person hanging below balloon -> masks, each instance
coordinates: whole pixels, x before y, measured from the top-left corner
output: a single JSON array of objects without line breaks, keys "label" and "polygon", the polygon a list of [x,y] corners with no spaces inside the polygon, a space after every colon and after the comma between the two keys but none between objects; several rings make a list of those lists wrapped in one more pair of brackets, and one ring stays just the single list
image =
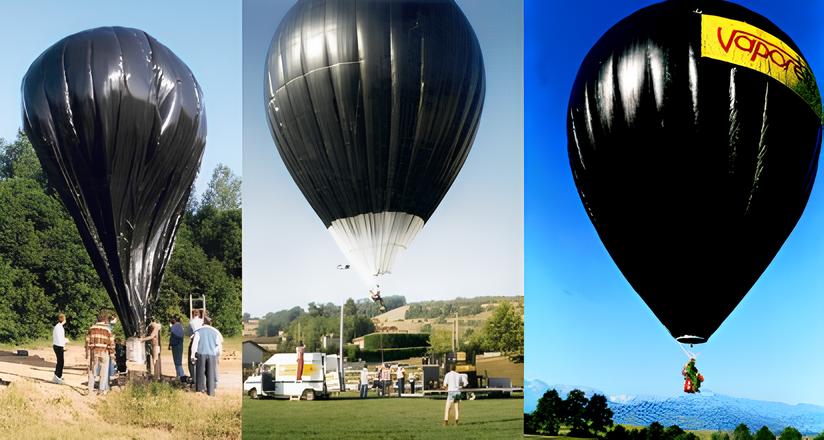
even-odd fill
[{"label": "person hanging below balloon", "polygon": [[370,296],[373,302],[375,302],[379,303],[379,311],[381,312],[385,312],[386,308],[383,300],[381,296],[380,289],[379,285],[376,285],[374,289],[370,290]]},{"label": "person hanging below balloon", "polygon": [[700,393],[700,387],[702,382],[704,381],[704,377],[699,373],[697,367],[695,366],[696,360],[693,356],[687,363],[682,370],[682,374],[685,380],[684,385],[684,393]]}]

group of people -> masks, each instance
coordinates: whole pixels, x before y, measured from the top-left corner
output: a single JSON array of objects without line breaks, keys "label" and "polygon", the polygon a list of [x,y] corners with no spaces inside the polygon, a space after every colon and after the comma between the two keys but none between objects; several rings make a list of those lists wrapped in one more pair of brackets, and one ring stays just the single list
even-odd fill
[{"label": "group of people", "polygon": [[[415,381],[416,379],[414,374],[409,375],[403,367],[399,365],[390,366],[384,365],[380,365],[376,367],[375,376],[372,387],[377,388],[379,396],[388,396],[388,390],[392,385],[392,375],[395,375],[395,385],[398,397],[400,397],[405,389],[405,382],[408,376],[411,393],[415,394]],[[360,372],[359,387],[360,398],[363,399],[367,397],[369,386],[369,370],[364,366]]]},{"label": "group of people", "polygon": [[[116,317],[105,312],[99,312],[95,324],[90,327],[85,338],[85,358],[88,362],[88,385],[90,393],[94,392],[94,385],[97,378],[98,384],[98,393],[105,394],[109,389],[109,382],[118,372],[115,366],[121,363],[117,362],[116,351],[116,345],[112,330]],[[68,343],[64,327],[67,321],[65,314],[60,313],[52,333],[53,348],[56,358],[56,363],[52,382],[59,384],[64,384],[63,373],[66,347]],[[125,346],[123,353],[125,357]]]},{"label": "group of people", "polygon": [[[183,367],[183,347],[186,336],[180,319],[176,316],[170,320],[170,334],[168,347],[172,354],[177,378],[184,382],[194,382],[196,391],[214,396],[217,382],[218,361],[222,351],[223,337],[219,330],[213,327],[210,317],[203,315],[203,310],[194,310],[189,323],[189,339],[188,362],[189,378],[185,375]],[[117,373],[126,373],[126,348],[120,339],[115,341],[113,330],[116,318],[112,313],[100,312],[94,325],[90,327],[85,336],[85,354],[88,361],[88,386],[90,394],[94,392],[95,382],[99,384],[97,390],[99,394],[106,394],[110,388],[110,381]],[[156,379],[162,378],[160,352],[161,324],[153,317],[148,327],[148,335],[138,340],[151,343],[151,349],[147,358],[147,369],[150,375]],[[53,348],[56,358],[53,383],[63,384],[63,374],[66,347],[68,343],[65,333],[66,315],[61,313],[53,330]]]}]

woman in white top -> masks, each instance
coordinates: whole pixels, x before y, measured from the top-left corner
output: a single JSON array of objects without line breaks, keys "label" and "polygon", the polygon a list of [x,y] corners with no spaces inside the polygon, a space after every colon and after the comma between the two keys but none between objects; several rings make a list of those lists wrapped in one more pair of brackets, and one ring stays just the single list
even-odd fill
[{"label": "woman in white top", "polygon": [[58,321],[53,330],[53,349],[57,359],[54,374],[53,382],[59,384],[63,383],[62,374],[63,376],[64,358],[65,347],[67,342],[65,335],[64,326],[66,319],[65,315],[62,313],[58,315]]}]

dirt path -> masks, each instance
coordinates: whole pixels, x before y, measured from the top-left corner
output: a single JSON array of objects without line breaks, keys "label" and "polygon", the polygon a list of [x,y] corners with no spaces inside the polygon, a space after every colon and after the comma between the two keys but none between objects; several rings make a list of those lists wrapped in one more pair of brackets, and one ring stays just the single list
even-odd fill
[{"label": "dirt path", "polygon": [[[40,383],[51,384],[56,360],[56,356],[51,348],[28,349],[29,356],[25,357],[17,356],[11,352],[0,351],[0,378],[9,381],[13,381],[15,377],[28,378]],[[217,394],[240,394],[242,389],[241,376],[241,360],[237,351],[231,350],[226,352],[220,361]],[[64,357],[65,362],[63,378],[65,385],[79,389],[86,389],[88,380],[85,354],[82,347],[74,346],[70,344],[67,348]],[[161,353],[162,370],[164,377],[174,377],[175,369],[170,351],[164,349]],[[129,362],[128,366],[129,370],[145,372],[145,365]],[[184,372],[189,373],[184,364]]]}]

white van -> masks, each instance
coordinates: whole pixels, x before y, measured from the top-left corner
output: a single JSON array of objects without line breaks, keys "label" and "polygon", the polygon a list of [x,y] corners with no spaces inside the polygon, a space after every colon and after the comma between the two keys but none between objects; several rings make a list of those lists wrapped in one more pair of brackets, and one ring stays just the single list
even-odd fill
[{"label": "white van", "polygon": [[340,390],[337,370],[337,360],[338,356],[321,353],[305,353],[303,370],[301,380],[297,380],[297,353],[277,353],[264,362],[261,369],[262,373],[248,377],[244,384],[244,392],[254,399],[261,396],[296,399],[313,400],[317,398],[327,398],[331,392],[336,392]]}]

